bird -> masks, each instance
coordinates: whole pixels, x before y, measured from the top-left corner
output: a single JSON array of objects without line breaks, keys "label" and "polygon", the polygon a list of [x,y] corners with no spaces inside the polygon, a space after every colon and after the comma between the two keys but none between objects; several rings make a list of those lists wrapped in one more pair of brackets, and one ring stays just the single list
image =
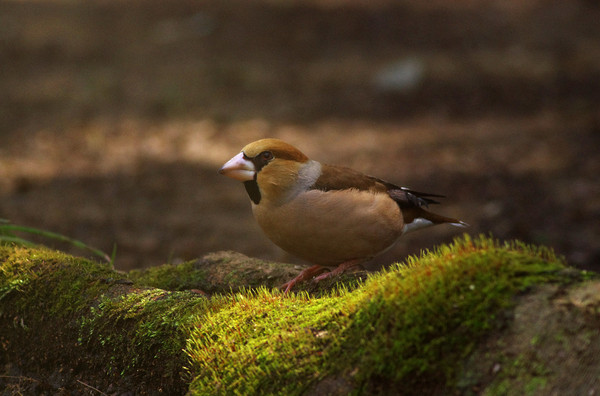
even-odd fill
[{"label": "bird", "polygon": [[276,138],[266,138],[249,143],[218,170],[220,174],[242,182],[250,199],[254,217],[261,229],[274,244],[291,254],[313,264],[281,287],[287,294],[296,284],[313,279],[317,282],[342,273],[361,265],[391,247],[401,235],[434,225],[446,223],[460,227],[467,227],[467,223],[457,219],[443,216],[426,210],[430,204],[437,204],[442,195],[418,192],[357,171],[347,167],[323,164],[311,159],[294,146]]}]

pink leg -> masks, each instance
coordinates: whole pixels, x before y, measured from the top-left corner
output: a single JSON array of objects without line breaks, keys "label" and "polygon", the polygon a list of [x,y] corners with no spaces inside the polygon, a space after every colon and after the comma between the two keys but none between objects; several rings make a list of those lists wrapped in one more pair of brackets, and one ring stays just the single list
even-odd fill
[{"label": "pink leg", "polygon": [[361,264],[365,260],[359,259],[354,260],[346,261],[331,271],[320,275],[314,278],[314,282],[318,282],[327,278],[341,274],[354,267]]},{"label": "pink leg", "polygon": [[280,285],[280,289],[284,289],[284,293],[288,293],[292,289],[296,283],[304,281],[310,279],[321,272],[326,270],[326,268],[322,266],[318,265],[313,266],[308,268],[302,271],[298,276],[286,283],[281,286]]}]

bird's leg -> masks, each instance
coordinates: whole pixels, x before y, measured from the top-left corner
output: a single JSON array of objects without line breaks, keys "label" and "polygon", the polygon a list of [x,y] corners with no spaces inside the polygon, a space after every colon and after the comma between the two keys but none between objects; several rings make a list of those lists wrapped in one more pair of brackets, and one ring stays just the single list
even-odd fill
[{"label": "bird's leg", "polygon": [[333,270],[320,275],[314,278],[315,283],[333,276],[336,276],[345,272],[352,268],[361,264],[365,260],[359,259],[353,259],[355,260],[350,260],[342,263]]},{"label": "bird's leg", "polygon": [[284,293],[288,293],[293,287],[296,283],[304,281],[310,279],[314,276],[326,270],[326,268],[322,266],[318,265],[313,266],[308,268],[304,270],[296,277],[282,285],[279,289],[284,289]]}]

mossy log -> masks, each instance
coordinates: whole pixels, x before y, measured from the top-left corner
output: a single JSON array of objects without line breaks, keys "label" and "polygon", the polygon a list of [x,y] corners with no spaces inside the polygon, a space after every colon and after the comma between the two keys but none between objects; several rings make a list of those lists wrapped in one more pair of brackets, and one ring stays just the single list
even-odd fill
[{"label": "mossy log", "polygon": [[591,274],[571,269],[548,249],[467,236],[366,278],[364,272],[344,277],[338,284],[304,285],[304,291],[285,295],[273,288],[295,275],[301,268],[288,264],[263,262],[230,252],[215,253],[196,261],[121,274],[106,265],[41,248],[0,246],[0,337],[2,372],[0,383],[7,393],[122,394],[296,394],[548,394],[575,389],[582,395],[600,389],[600,282]]}]

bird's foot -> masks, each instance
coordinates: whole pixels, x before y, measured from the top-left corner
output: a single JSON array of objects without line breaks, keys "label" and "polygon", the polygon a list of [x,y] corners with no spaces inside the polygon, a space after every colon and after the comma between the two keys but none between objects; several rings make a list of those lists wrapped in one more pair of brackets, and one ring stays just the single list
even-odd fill
[{"label": "bird's foot", "polygon": [[284,293],[288,293],[296,284],[296,283],[311,279],[313,277],[326,270],[326,268],[322,266],[318,265],[313,266],[308,268],[304,270],[297,276],[291,280],[280,286],[280,289],[284,290]]},{"label": "bird's foot", "polygon": [[314,282],[318,282],[331,277],[339,275],[346,272],[351,269],[355,268],[355,267],[360,265],[364,260],[356,259],[354,260],[350,260],[341,264],[337,267],[331,271],[325,273],[315,277],[313,280]]}]

